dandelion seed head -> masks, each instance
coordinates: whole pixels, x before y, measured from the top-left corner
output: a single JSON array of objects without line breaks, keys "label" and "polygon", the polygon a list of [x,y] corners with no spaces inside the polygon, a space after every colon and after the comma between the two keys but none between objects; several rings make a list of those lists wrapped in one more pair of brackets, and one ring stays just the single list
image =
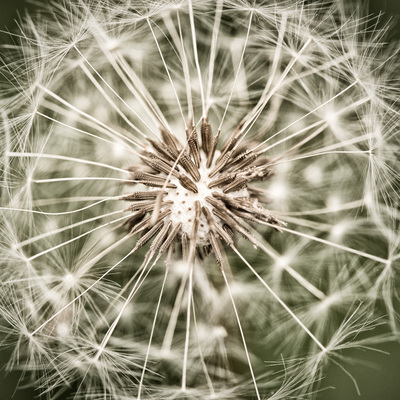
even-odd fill
[{"label": "dandelion seed head", "polygon": [[[199,142],[195,128],[187,134],[190,141],[188,150],[167,130],[161,129],[162,143],[151,141],[153,148],[148,148],[143,154],[144,165],[128,167],[132,180],[149,187],[148,194],[138,191],[123,197],[127,200],[139,200],[128,209],[136,211],[131,218],[132,222],[138,220],[138,224],[130,224],[131,233],[144,228],[148,228],[149,239],[159,231],[153,242],[154,250],[166,251],[161,241],[166,238],[168,246],[170,241],[182,241],[182,251],[186,252],[191,245],[193,249],[202,246],[206,256],[210,250],[214,252],[217,261],[221,264],[222,250],[219,243],[219,237],[229,246],[233,243],[232,236],[235,231],[242,232],[246,230],[241,226],[241,219],[259,220],[278,225],[279,221],[259,203],[256,195],[251,196],[248,188],[251,181],[265,181],[270,177],[271,173],[265,160],[248,150],[236,150],[234,143],[228,141],[223,147],[223,153],[216,150],[219,136],[213,137],[210,123],[204,118],[201,127],[201,141]],[[143,225],[142,216],[152,212],[151,220]],[[149,172],[140,172],[146,169],[146,165],[150,168]]]},{"label": "dandelion seed head", "polygon": [[[362,16],[362,9],[340,0],[332,2],[220,0],[87,1],[67,0],[43,4],[41,14],[21,22],[10,46],[2,49],[0,73],[7,81],[0,84],[0,288],[0,316],[6,341],[15,345],[10,368],[18,364],[32,372],[34,384],[52,398],[67,389],[76,388],[75,399],[162,399],[313,398],[328,361],[340,359],[339,351],[369,343],[355,340],[354,334],[376,325],[373,314],[377,304],[385,306],[392,331],[398,333],[398,313],[395,308],[399,239],[398,97],[398,44],[386,48],[377,20]],[[268,369],[267,359],[282,360],[282,375]]]}]

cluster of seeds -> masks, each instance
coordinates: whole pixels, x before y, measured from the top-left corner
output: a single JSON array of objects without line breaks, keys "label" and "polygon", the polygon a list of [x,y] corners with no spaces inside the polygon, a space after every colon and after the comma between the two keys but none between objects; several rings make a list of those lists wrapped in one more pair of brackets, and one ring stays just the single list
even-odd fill
[{"label": "cluster of seeds", "polygon": [[[400,46],[389,42],[388,25],[357,1],[253,0],[54,0],[35,3],[0,50],[0,344],[12,346],[7,369],[21,371],[20,383],[33,386],[32,397],[85,400],[218,400],[247,399],[268,400],[325,398],[328,388],[362,372],[352,366],[357,350],[392,345],[400,336],[399,290],[400,252],[400,79]],[[345,384],[349,398],[356,393]]]},{"label": "cluster of seeds", "polygon": [[242,142],[243,134],[239,126],[218,150],[219,131],[213,136],[211,126],[207,118],[203,118],[201,126],[201,145],[195,128],[192,124],[186,131],[188,145],[184,148],[177,138],[165,128],[160,129],[161,135],[160,141],[149,139],[150,146],[142,153],[142,163],[128,168],[132,181],[149,187],[148,191],[136,191],[122,198],[133,202],[128,210],[134,212],[127,222],[131,234],[141,233],[142,237],[136,242],[136,247],[142,247],[153,238],[149,254],[162,253],[175,246],[169,246],[174,242],[181,243],[181,251],[184,259],[190,259],[197,253],[200,258],[213,252],[218,263],[222,264],[222,249],[221,240],[228,245],[232,245],[235,231],[255,245],[255,241],[248,229],[244,220],[255,222],[263,221],[279,227],[280,222],[261,204],[267,201],[256,188],[248,185],[254,181],[264,181],[272,175],[266,158],[251,150]]}]

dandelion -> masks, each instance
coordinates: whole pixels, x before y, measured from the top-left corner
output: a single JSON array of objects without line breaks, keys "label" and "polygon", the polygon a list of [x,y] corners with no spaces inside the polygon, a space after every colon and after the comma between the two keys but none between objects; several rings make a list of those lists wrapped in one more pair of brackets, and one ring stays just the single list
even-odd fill
[{"label": "dandelion", "polygon": [[[1,306],[3,343],[13,347],[8,369],[21,368],[26,381],[52,400],[66,393],[77,399],[264,399],[313,398],[322,384],[327,364],[337,364],[347,376],[345,349],[366,348],[398,336],[396,273],[399,265],[399,82],[399,47],[384,42],[388,27],[378,28],[379,18],[365,16],[365,9],[339,1],[331,3],[173,0],[163,1],[71,1],[43,5],[35,16],[26,16],[2,55],[1,136]],[[375,326],[388,326],[387,335],[374,334]]]}]

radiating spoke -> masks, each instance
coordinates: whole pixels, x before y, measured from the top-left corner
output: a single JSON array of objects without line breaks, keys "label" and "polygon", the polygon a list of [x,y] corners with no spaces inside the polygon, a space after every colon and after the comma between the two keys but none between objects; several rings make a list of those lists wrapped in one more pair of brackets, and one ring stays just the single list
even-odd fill
[{"label": "radiating spoke", "polygon": [[[33,336],[41,330],[50,322],[53,320],[65,310],[73,304],[88,292],[91,290],[126,259],[134,253],[135,249],[129,252],[121,259],[110,268],[89,286],[84,290],[77,296],[54,314],[37,328],[29,335]],[[111,246],[104,251],[99,254],[92,260],[82,267],[80,271],[81,275],[85,271],[92,265],[100,259],[105,255],[124,242],[132,236],[126,235],[125,237],[116,242]]]},{"label": "radiating spoke", "polygon": [[[311,235],[286,228],[281,226],[280,229],[286,232],[309,239],[313,241],[316,241],[341,250],[367,258],[380,263],[387,264],[388,260],[382,258],[362,251],[355,249],[336,243],[327,240]],[[259,222],[265,225],[272,227],[275,226],[271,224],[266,222]]]},{"label": "radiating spoke", "polygon": [[272,289],[255,270],[235,247],[231,246],[235,252],[247,266],[251,271],[259,280],[268,291],[279,303],[300,326],[310,337],[323,352],[326,352],[327,350],[322,344],[315,336],[301,321],[294,313],[286,304]]},{"label": "radiating spoke", "polygon": [[246,36],[244,45],[242,50],[240,59],[235,76],[227,103],[217,131],[221,131],[222,127],[224,121],[231,101],[237,82],[240,72],[244,57],[247,46],[251,28],[253,19],[253,15],[254,13],[253,10],[250,14],[249,22]]},{"label": "radiating spoke", "polygon": [[60,228],[45,232],[39,235],[30,238],[20,242],[14,247],[20,248],[37,241],[45,238],[65,231],[70,230],[87,223],[95,221],[99,219],[105,218],[116,214],[124,212],[124,210],[119,210],[100,215],[81,221],[68,225],[66,225]]},{"label": "radiating spoke", "polygon": [[81,234],[76,236],[69,240],[52,247],[34,255],[28,258],[28,261],[32,261],[38,258],[55,250],[73,242],[93,233],[94,232],[106,227],[111,226],[109,225],[114,224],[117,222],[122,221],[130,217],[133,214],[129,214],[106,223],[95,227],[94,229],[88,230]]},{"label": "radiating spoke", "polygon": [[[283,128],[260,143],[251,150],[255,150],[262,146],[266,143],[282,133],[291,127],[310,115],[314,113],[337,98],[342,95],[349,90],[358,83],[355,80],[353,83],[348,86],[340,92],[312,110],[291,123]],[[264,152],[264,149],[260,151]]]},{"label": "radiating spoke", "polygon": [[251,376],[253,381],[257,399],[261,400],[255,376],[250,358],[250,355],[248,350],[244,333],[235,302],[232,293],[228,280],[223,267],[221,267],[221,272],[223,276],[229,295],[231,302],[233,308],[240,333],[245,352]]},{"label": "radiating spoke", "polygon": [[[86,131],[67,124],[60,121],[56,119],[42,113],[38,111],[37,114],[49,120],[72,130],[94,138],[101,141],[105,142],[111,145],[111,146],[115,146],[115,142],[113,142],[109,140],[96,135]],[[129,146],[123,142],[122,141],[122,145],[124,149],[136,155],[140,154],[139,153],[135,151]]]},{"label": "radiating spoke", "polygon": [[136,141],[129,138],[92,116],[86,113],[73,105],[42,85],[37,86],[44,92],[65,106],[74,111],[83,117],[87,118],[90,121],[98,125],[117,137],[127,141],[135,145],[137,144]]},{"label": "radiating spoke", "polygon": [[148,265],[150,264],[151,258],[149,258],[144,262],[140,268],[141,272],[130,293],[129,294],[116,318],[114,320],[103,339],[93,360],[95,363],[99,359],[117,326],[124,312],[131,301],[143,283],[146,278],[148,274],[152,269],[160,257],[161,255],[160,253],[153,262],[149,269],[147,270]]},{"label": "radiating spoke", "polygon": [[208,80],[206,96],[205,101],[206,112],[205,116],[208,117],[209,108],[211,107],[211,96],[213,81],[215,64],[217,49],[217,42],[220,25],[222,13],[223,4],[223,0],[216,0],[216,6],[215,17],[214,21],[212,38],[210,48],[210,55],[208,73]]},{"label": "radiating spoke", "polygon": [[149,19],[147,19],[148,25],[150,29],[155,42],[163,64],[172,88],[182,119],[184,124],[184,128],[187,129],[187,125],[185,119],[180,101],[174,84],[168,67],[167,65],[162,51]]},{"label": "radiating spoke", "polygon": [[142,372],[139,383],[138,393],[137,400],[141,400],[141,395],[143,384],[145,374],[149,357],[152,342],[158,315],[165,286],[169,270],[169,266],[167,263],[164,276],[156,308],[153,319],[153,322],[149,338],[148,345],[145,358],[143,365]]},{"label": "radiating spoke", "polygon": [[61,216],[75,213],[87,210],[88,209],[110,200],[120,200],[122,196],[113,196],[115,197],[110,197],[103,199],[84,207],[77,209],[69,211],[57,212],[48,212],[35,210],[18,208],[10,207],[0,207],[0,210],[15,211],[25,212],[29,213],[42,215],[57,216]]},{"label": "radiating spoke", "polygon": [[[85,74],[105,99],[112,107],[124,120],[128,125],[142,136],[146,138],[148,136],[135,126],[122,112],[119,108],[106,93],[102,87],[98,83],[94,78],[85,65],[81,65],[81,68]],[[80,51],[75,45],[74,47],[75,49],[90,67],[100,79],[123,104],[134,114],[136,118],[144,124],[147,128],[151,132],[157,137],[156,133],[153,130],[133,108],[127,104],[125,100],[111,87],[93,66]]]},{"label": "radiating spoke", "polygon": [[184,348],[184,355],[182,369],[182,382],[181,387],[182,391],[186,391],[187,379],[188,357],[189,344],[190,338],[191,312],[191,304],[193,292],[192,293],[193,283],[193,263],[190,263],[189,270],[188,297],[188,301],[186,313],[186,328]]},{"label": "radiating spoke", "polygon": [[194,19],[194,14],[193,9],[192,0],[188,0],[189,11],[190,25],[191,29],[192,43],[195,62],[199,82],[201,98],[202,105],[202,109],[203,117],[207,116],[206,115],[206,109],[204,92],[202,75],[199,62],[198,55],[197,42],[195,26]]},{"label": "radiating spoke", "polygon": [[91,165],[98,166],[114,170],[119,172],[123,172],[125,174],[129,174],[129,171],[103,163],[87,160],[80,158],[75,158],[61,155],[51,154],[38,153],[20,152],[8,152],[8,156],[12,157],[29,158],[36,158],[53,159],[67,161]]}]

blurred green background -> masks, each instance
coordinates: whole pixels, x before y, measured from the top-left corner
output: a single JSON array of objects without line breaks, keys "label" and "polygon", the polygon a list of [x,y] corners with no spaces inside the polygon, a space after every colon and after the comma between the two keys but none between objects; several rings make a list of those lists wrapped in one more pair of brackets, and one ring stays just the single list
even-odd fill
[{"label": "blurred green background", "polygon": [[[324,380],[324,387],[334,387],[334,390],[325,390],[318,395],[318,400],[400,400],[400,344],[389,343],[376,347],[381,352],[356,350],[346,352],[346,356],[353,360],[357,360],[356,364],[343,364],[357,382],[362,393],[359,397],[351,379],[337,366],[331,365]],[[10,355],[10,350],[1,350],[0,355],[0,400],[30,400],[37,399],[37,393],[31,389],[17,388],[20,374],[17,372],[5,373],[5,365]],[[18,19],[18,13],[32,12],[37,6],[25,0],[0,0],[0,30],[14,31],[16,27],[15,19]],[[370,12],[376,14],[382,11],[386,13],[386,18],[394,17],[394,27],[392,35],[393,40],[400,39],[400,0],[370,0]],[[6,43],[10,41],[9,37],[4,33],[0,33],[0,43]]]}]

